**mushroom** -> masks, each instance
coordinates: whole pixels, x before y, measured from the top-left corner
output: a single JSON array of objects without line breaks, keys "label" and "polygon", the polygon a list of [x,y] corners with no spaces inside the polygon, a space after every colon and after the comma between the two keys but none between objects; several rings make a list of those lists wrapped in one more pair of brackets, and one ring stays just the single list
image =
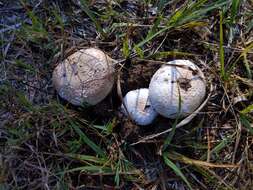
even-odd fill
[{"label": "mushroom", "polygon": [[79,106],[84,104],[89,105],[94,105],[98,103],[104,99],[110,92],[113,86],[114,82],[114,75],[113,60],[102,51],[98,49],[94,48],[90,48],[86,49],[81,49],[77,51],[69,56],[64,60],[58,64],[54,70],[53,75],[53,83],[60,97],[70,102],[71,104]]},{"label": "mushroom", "polygon": [[129,115],[131,119],[132,119],[139,125],[147,125],[151,124],[158,114],[157,113],[153,108],[149,100],[149,90],[146,88],[141,88],[143,89],[139,89],[131,91],[130,91],[125,95],[121,108],[126,116]]},{"label": "mushroom", "polygon": [[149,97],[152,105],[157,112],[163,116],[169,118],[174,119],[178,117],[184,117],[190,114],[196,110],[203,100],[205,96],[206,92],[206,83],[203,72],[200,70],[201,69],[189,60],[175,60],[170,62],[169,62],[156,71],[151,80],[149,87]]}]

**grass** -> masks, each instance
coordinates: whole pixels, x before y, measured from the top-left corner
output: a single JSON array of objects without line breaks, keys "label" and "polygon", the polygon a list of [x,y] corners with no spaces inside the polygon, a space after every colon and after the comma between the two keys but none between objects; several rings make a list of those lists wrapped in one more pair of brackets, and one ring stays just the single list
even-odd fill
[{"label": "grass", "polygon": [[[0,189],[172,189],[251,189],[253,184],[252,177],[252,147],[253,95],[252,68],[253,52],[252,33],[253,6],[250,1],[232,0],[221,0],[209,1],[205,0],[169,1],[162,0],[130,1],[49,1],[23,1],[11,2],[1,5],[0,56]],[[133,89],[148,87],[151,76],[163,63],[176,59],[189,59],[199,65],[205,74],[208,86],[212,84],[215,90],[211,92],[211,97],[204,109],[200,111],[196,117],[183,127],[175,128],[180,119],[171,120],[160,117],[150,126],[141,127],[121,117],[118,109],[121,103],[115,88],[105,100],[93,107],[75,107],[62,100],[57,96],[52,84],[52,72],[58,60],[64,58],[64,52],[87,46],[96,46],[121,63],[115,67],[121,79],[120,84],[123,95]],[[144,137],[161,132],[169,128],[173,128],[170,133],[133,145]]]},{"label": "grass", "polygon": [[163,157],[166,165],[168,165],[176,174],[182,178],[182,179],[187,185],[191,190],[193,189],[187,179],[179,168],[168,158],[168,153],[164,153]]},{"label": "grass", "polygon": [[95,16],[89,8],[89,7],[85,0],[80,0],[80,2],[82,6],[81,6],[84,11],[89,17],[95,25],[98,32],[105,38],[106,36],[106,34],[103,29],[100,23],[96,18]]},{"label": "grass", "polygon": [[220,41],[219,52],[221,68],[220,71],[221,69],[220,74],[222,79],[227,80],[227,75],[225,71],[225,60],[224,55],[223,40],[223,13],[224,12],[220,11]]}]

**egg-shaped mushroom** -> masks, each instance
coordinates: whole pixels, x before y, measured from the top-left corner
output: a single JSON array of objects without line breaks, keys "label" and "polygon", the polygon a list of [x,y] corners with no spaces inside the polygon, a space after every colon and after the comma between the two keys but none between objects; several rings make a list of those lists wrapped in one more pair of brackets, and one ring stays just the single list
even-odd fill
[{"label": "egg-shaped mushroom", "polygon": [[150,105],[149,95],[149,91],[147,88],[143,88],[141,89],[133,90],[128,92],[125,96],[123,100],[123,102],[121,108],[126,116],[129,114],[130,118],[136,122],[136,124],[145,126],[151,124],[158,114],[157,113],[153,108],[151,104]]},{"label": "egg-shaped mushroom", "polygon": [[55,87],[60,97],[70,102],[71,104],[79,106],[82,105],[94,105],[98,103],[104,99],[110,92],[113,86],[114,82],[114,73],[113,60],[102,51],[98,49],[94,48],[90,48],[86,49],[81,49],[77,51],[69,56],[64,60],[58,64],[54,70],[52,79],[54,87]]},{"label": "egg-shaped mushroom", "polygon": [[188,60],[175,60],[170,62],[169,62],[156,71],[151,80],[149,87],[149,95],[151,103],[155,110],[160,114],[165,117],[174,119],[177,117],[184,117],[190,114],[196,110],[203,100],[205,96],[206,92],[206,83],[205,78],[203,73],[197,65]]}]

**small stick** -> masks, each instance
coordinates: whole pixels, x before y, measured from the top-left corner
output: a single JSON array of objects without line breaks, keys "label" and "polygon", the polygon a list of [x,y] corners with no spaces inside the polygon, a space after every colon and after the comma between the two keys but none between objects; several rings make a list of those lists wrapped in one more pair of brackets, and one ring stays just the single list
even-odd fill
[{"label": "small stick", "polygon": [[[210,91],[207,97],[204,102],[200,105],[198,109],[197,109],[191,114],[176,125],[176,129],[177,129],[189,123],[198,113],[206,104],[209,100],[212,94],[213,88],[212,84],[211,83],[210,90]],[[145,143],[146,141],[157,137],[172,131],[172,128],[170,128],[166,130],[156,134],[147,136],[138,141],[131,144],[129,145],[132,146],[142,143]]]}]

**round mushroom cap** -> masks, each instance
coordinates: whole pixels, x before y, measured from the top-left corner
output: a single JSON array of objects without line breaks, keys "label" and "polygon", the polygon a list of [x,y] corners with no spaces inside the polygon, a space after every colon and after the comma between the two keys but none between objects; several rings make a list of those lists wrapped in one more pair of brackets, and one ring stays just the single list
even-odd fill
[{"label": "round mushroom cap", "polygon": [[58,64],[54,70],[53,75],[53,84],[57,91],[59,95],[64,99],[70,102],[71,104],[79,106],[84,104],[89,105],[94,105],[98,103],[104,99],[110,92],[113,86],[114,82],[114,71],[112,59],[108,56],[102,51],[98,49],[92,48],[86,49],[81,49],[77,51]]},{"label": "round mushroom cap", "polygon": [[203,73],[197,65],[188,60],[175,60],[170,62],[169,62],[156,71],[151,80],[149,87],[149,97],[152,105],[156,111],[160,114],[165,117],[174,119],[178,117],[184,117],[190,114],[196,110],[204,99],[206,92],[206,82]]},{"label": "round mushroom cap", "polygon": [[[142,88],[144,89],[139,89],[131,91],[128,92],[125,96],[123,102],[124,102],[121,107],[121,108],[126,116],[129,114],[132,119],[139,125],[147,125],[151,124],[158,114],[157,113],[153,108],[151,104],[150,105],[149,94],[149,90],[146,88]],[[127,108],[127,112],[126,110]]]}]

